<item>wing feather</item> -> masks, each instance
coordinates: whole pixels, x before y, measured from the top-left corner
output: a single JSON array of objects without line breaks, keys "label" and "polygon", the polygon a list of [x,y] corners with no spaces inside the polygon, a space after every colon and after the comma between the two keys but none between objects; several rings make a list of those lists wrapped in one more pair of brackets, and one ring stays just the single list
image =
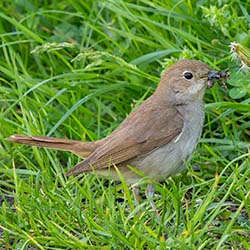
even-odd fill
[{"label": "wing feather", "polygon": [[138,156],[149,153],[157,148],[168,143],[177,137],[181,133],[183,126],[183,117],[176,108],[168,105],[163,105],[159,106],[155,104],[156,102],[149,98],[135,111],[128,116],[114,132],[105,139],[103,144],[96,149],[85,161],[81,162],[68,172],[67,175],[78,174],[84,172],[88,172],[94,169],[100,169],[107,168],[113,165],[119,166],[120,163],[128,162],[132,159]]}]

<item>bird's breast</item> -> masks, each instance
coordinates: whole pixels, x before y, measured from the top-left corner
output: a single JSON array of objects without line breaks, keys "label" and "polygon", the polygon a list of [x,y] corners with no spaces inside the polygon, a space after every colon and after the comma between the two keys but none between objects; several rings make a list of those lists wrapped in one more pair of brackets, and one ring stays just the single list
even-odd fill
[{"label": "bird's breast", "polygon": [[198,102],[183,106],[178,107],[179,111],[184,117],[184,125],[182,130],[180,134],[168,144],[164,145],[150,153],[146,157],[132,161],[130,165],[133,165],[146,175],[154,179],[163,179],[169,176],[169,175],[173,175],[179,172],[184,168],[185,164],[189,157],[195,149],[199,139],[202,132],[203,123],[204,119],[204,106],[203,102]]}]

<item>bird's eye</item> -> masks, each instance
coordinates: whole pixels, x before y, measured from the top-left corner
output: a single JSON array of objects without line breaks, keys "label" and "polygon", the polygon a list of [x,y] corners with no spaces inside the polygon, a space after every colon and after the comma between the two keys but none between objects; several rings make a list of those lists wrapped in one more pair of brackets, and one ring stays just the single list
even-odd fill
[{"label": "bird's eye", "polygon": [[193,74],[189,71],[185,71],[183,74],[183,77],[187,80],[191,80],[193,78]]}]

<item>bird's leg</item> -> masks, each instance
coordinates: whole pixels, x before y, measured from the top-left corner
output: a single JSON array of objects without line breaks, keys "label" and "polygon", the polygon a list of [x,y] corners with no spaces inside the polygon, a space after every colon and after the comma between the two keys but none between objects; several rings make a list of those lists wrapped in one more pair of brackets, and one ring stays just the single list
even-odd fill
[{"label": "bird's leg", "polygon": [[157,213],[156,205],[155,204],[153,198],[154,198],[155,188],[153,184],[151,183],[150,182],[147,186],[146,190],[146,194],[145,192],[147,198],[150,202],[150,204],[154,211]]},{"label": "bird's leg", "polygon": [[132,188],[133,195],[135,200],[136,205],[138,205],[140,201],[139,188],[139,186],[137,185],[133,185]]}]

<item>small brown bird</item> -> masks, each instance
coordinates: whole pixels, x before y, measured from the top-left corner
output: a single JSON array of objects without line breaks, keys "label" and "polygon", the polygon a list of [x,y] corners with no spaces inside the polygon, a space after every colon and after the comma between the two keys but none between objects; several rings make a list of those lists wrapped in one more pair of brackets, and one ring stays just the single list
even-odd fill
[{"label": "small brown bird", "polygon": [[[123,175],[126,181],[130,184],[136,184],[142,177],[130,169],[128,165],[135,167],[149,179],[162,180],[181,171],[184,167],[187,160],[194,150],[202,132],[204,117],[204,108],[203,97],[207,86],[211,87],[216,79],[219,80],[224,76],[220,71],[213,71],[205,64],[199,61],[193,60],[180,60],[171,66],[162,76],[159,85],[153,95],[146,100],[133,112],[125,119],[115,131],[105,138],[94,142],[86,142],[42,136],[30,136],[14,135],[7,139],[13,142],[35,146],[50,148],[69,151],[77,155],[86,159],[67,172],[67,175],[76,175],[93,171],[99,175],[110,177],[114,179],[120,179],[114,166],[115,165]],[[153,185],[148,185],[148,195],[153,193]],[[138,190],[134,189],[135,199],[139,198],[135,195]]]}]

